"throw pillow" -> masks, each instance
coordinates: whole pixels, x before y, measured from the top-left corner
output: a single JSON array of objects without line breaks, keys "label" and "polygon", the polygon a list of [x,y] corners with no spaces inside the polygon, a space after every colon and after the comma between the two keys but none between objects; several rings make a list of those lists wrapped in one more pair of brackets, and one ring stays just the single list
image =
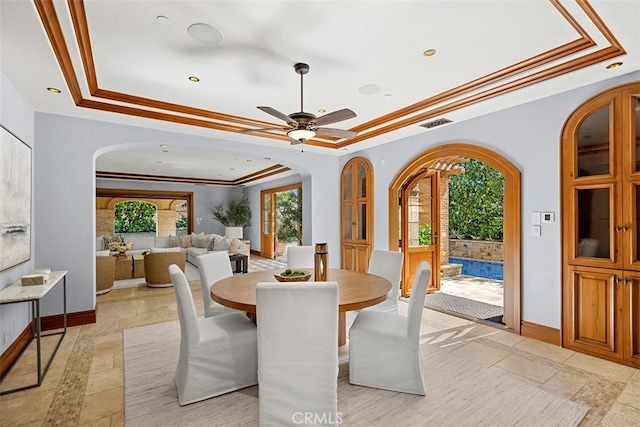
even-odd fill
[{"label": "throw pillow", "polygon": [[110,251],[108,250],[98,250],[100,251],[96,251],[96,256],[110,256]]},{"label": "throw pillow", "polygon": [[215,251],[222,250],[229,250],[230,245],[231,241],[230,239],[223,238],[218,240],[217,240],[215,244],[214,245],[214,249]]},{"label": "throw pillow", "polygon": [[117,243],[123,242],[123,238],[122,240],[121,236],[116,236],[110,237],[104,236],[103,239],[104,246],[103,247],[104,249],[108,249],[110,248],[110,244],[112,243],[119,242]]},{"label": "throw pillow", "polygon": [[101,236],[96,237],[96,251],[104,250],[105,249],[104,244],[104,235],[99,235]]},{"label": "throw pillow", "polygon": [[202,248],[206,248],[210,245],[209,244],[212,239],[211,235],[204,235],[200,236],[200,234],[196,240],[196,242],[195,247]]},{"label": "throw pillow", "polygon": [[194,233],[191,233],[191,246],[196,247],[197,243],[197,239],[200,238],[204,237],[204,232],[202,232],[198,234]]},{"label": "throw pillow", "polygon": [[213,251],[215,246],[215,244],[218,239],[214,237],[214,238],[211,239],[207,247],[208,252],[209,251]]},{"label": "throw pillow", "polygon": [[235,239],[236,243],[238,247],[238,251],[244,251],[245,249],[245,244],[242,240],[238,239]]},{"label": "throw pillow", "polygon": [[240,249],[240,246],[238,246],[239,239],[233,239],[229,245],[229,253],[232,254],[236,254],[238,253],[238,249]]},{"label": "throw pillow", "polygon": [[189,235],[185,235],[187,236],[181,236],[180,239],[180,246],[183,248],[187,248],[192,247],[191,242],[191,236]]},{"label": "throw pillow", "polygon": [[168,244],[167,247],[178,247],[178,249],[181,245],[180,238],[177,236],[169,236]]}]

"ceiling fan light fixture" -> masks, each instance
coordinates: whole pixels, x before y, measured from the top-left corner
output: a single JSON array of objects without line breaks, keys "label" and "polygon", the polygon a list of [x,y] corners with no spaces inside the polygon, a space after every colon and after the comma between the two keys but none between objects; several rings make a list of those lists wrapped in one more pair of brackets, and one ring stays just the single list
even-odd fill
[{"label": "ceiling fan light fixture", "polygon": [[287,131],[287,135],[292,139],[297,140],[308,140],[316,136],[316,132],[312,130],[306,129],[295,129],[288,132]]}]

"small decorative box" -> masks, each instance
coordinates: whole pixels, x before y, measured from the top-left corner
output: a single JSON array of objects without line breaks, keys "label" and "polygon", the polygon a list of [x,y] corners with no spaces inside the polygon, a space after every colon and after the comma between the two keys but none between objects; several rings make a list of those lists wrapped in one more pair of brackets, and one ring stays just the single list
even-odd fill
[{"label": "small decorative box", "polygon": [[21,283],[23,286],[32,285],[40,285],[44,284],[45,280],[45,275],[43,274],[29,274],[27,275],[23,275],[21,278]]}]

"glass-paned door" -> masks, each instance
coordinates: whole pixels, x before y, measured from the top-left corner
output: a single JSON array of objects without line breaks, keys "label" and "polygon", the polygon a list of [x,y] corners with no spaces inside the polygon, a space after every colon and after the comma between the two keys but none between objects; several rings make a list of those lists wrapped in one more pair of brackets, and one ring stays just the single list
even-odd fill
[{"label": "glass-paned door", "polygon": [[427,261],[432,269],[432,276],[428,288],[429,293],[440,289],[439,271],[440,267],[439,204],[439,176],[436,171],[421,173],[405,185],[401,193],[401,212],[402,232],[401,236],[402,251],[405,255],[401,290],[403,296],[409,297],[414,276],[421,261]]},{"label": "glass-paned door", "polygon": [[373,169],[369,161],[364,158],[357,157],[350,160],[343,169],[341,183],[341,248],[342,268],[362,272],[367,271],[369,258],[373,246],[372,231],[372,193]]},{"label": "glass-paned door", "polygon": [[274,205],[275,199],[271,190],[265,190],[261,192],[261,256],[271,259],[274,259],[275,243],[275,228],[274,219],[275,217],[274,212],[275,208]]}]

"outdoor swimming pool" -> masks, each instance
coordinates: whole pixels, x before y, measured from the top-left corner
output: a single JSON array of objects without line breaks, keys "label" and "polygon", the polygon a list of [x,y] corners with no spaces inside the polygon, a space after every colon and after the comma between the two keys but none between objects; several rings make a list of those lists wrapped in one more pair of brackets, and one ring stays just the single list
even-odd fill
[{"label": "outdoor swimming pool", "polygon": [[465,258],[449,257],[449,263],[462,264],[462,269],[461,274],[498,280],[503,280],[503,263],[498,261],[489,261]]}]

